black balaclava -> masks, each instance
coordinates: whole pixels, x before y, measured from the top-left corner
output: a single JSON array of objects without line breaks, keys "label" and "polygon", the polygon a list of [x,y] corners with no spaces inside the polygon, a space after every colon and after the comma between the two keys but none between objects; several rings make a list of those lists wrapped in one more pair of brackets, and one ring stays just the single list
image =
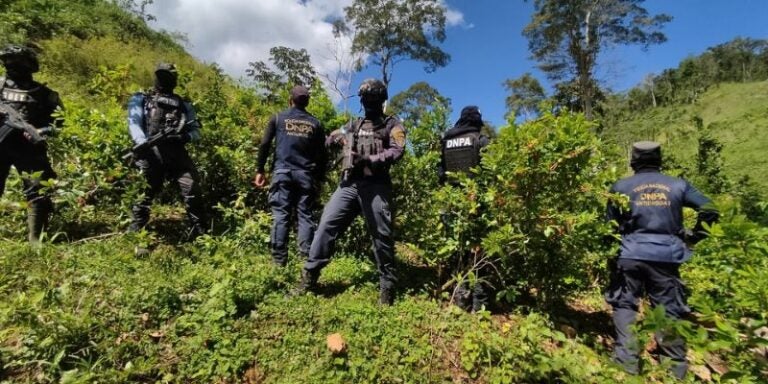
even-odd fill
[{"label": "black balaclava", "polygon": [[635,172],[642,170],[660,170],[662,163],[662,157],[660,144],[652,141],[641,141],[633,144],[632,149],[630,165]]},{"label": "black balaclava", "polygon": [[177,79],[178,77],[176,69],[173,64],[168,64],[165,63],[158,65],[158,66],[155,72],[155,80],[154,87],[158,92],[168,94],[172,93],[174,89],[177,85]]},{"label": "black balaclava", "polygon": [[462,109],[459,120],[456,123],[454,127],[474,127],[478,129],[478,130],[482,128],[484,124],[482,118],[479,108],[476,106],[467,106]]}]

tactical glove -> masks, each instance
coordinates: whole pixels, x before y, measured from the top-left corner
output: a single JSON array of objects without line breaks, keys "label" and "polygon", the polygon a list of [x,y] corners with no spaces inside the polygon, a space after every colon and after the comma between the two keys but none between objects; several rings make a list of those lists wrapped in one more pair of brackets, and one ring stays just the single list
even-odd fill
[{"label": "tactical glove", "polygon": [[353,155],[352,161],[353,165],[355,168],[359,168],[371,165],[371,161],[369,156],[361,155],[353,152],[352,157]]}]

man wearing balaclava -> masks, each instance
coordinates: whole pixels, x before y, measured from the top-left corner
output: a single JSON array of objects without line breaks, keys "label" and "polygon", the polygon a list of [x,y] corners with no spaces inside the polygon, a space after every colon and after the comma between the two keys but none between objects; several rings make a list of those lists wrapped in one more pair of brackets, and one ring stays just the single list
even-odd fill
[{"label": "man wearing balaclava", "polygon": [[280,266],[285,266],[288,261],[288,240],[290,219],[295,208],[297,219],[297,241],[302,259],[306,260],[314,234],[316,224],[315,217],[316,202],[319,192],[319,187],[325,176],[326,162],[325,133],[321,124],[313,115],[306,110],[310,100],[309,90],[300,84],[291,89],[288,108],[270,119],[258,150],[257,169],[254,185],[260,189],[266,185],[265,169],[273,139],[276,143],[272,167],[272,180],[269,193],[269,204],[272,210],[273,222],[270,240],[273,261]]},{"label": "man wearing balaclava", "polygon": [[[471,177],[480,163],[482,148],[488,145],[490,139],[480,132],[484,124],[479,108],[475,106],[468,106],[462,109],[460,117],[453,127],[445,132],[441,141],[441,161],[438,167],[438,177],[440,183],[459,187],[455,179],[449,179],[450,175],[461,173],[467,174]],[[452,269],[457,275],[467,276],[467,272],[473,271],[477,278],[470,290],[469,282],[459,282],[453,292],[451,301],[463,309],[476,312],[488,306],[488,272],[492,269],[484,257],[478,243],[472,245],[471,249],[464,249],[454,256],[452,262]],[[446,228],[450,228],[454,218],[445,212],[442,216]]]},{"label": "man wearing balaclava", "polygon": [[[616,333],[613,358],[629,372],[635,374],[639,373],[639,346],[630,329],[637,316],[639,302],[645,291],[652,306],[663,305],[667,316],[677,320],[689,313],[679,269],[681,264],[691,258],[692,252],[688,245],[697,243],[707,236],[703,223],[713,224],[718,218],[718,213],[709,199],[686,181],[678,178],[668,176],[661,173],[662,159],[660,145],[655,142],[645,141],[632,144],[631,165],[635,175],[622,179],[613,185],[611,192],[628,197],[628,205],[613,200],[607,207],[607,219],[615,223],[621,242],[611,284],[606,293],[606,301],[613,306],[613,317]],[[686,347],[681,337],[673,334],[657,334],[658,349],[662,358],[671,362],[672,373],[679,378],[683,378],[687,372]],[[683,223],[683,207],[688,207],[698,211],[698,219],[692,231],[685,229]]]},{"label": "man wearing balaclava", "polygon": [[[47,227],[53,205],[49,196],[40,193],[42,180],[52,179],[56,177],[47,156],[47,145],[45,141],[38,142],[26,132],[14,128],[4,123],[6,116],[2,116],[3,125],[0,129],[0,196],[2,194],[12,165],[21,175],[28,175],[23,178],[24,194],[29,203],[28,214],[28,238],[31,243],[38,243],[43,230]],[[55,121],[52,114],[61,104],[58,94],[33,79],[33,74],[40,70],[36,52],[27,46],[10,45],[0,51],[0,58],[6,70],[6,76],[0,80],[0,98],[3,103],[17,111],[21,118],[37,129],[39,133],[44,135],[52,132]],[[34,174],[40,174],[40,177],[30,177]]]},{"label": "man wearing balaclava", "polygon": [[394,259],[394,243],[392,223],[392,183],[389,171],[391,166],[403,157],[407,132],[396,117],[384,114],[384,103],[388,97],[387,87],[380,80],[368,79],[361,84],[358,94],[366,115],[352,121],[330,135],[326,140],[327,147],[336,148],[343,147],[344,158],[340,184],[326,205],[310,249],[309,257],[303,268],[300,291],[315,291],[320,271],[330,262],[336,240],[348,227],[358,214],[362,214],[373,239],[374,257],[379,271],[380,295],[379,302],[385,306],[393,303],[396,283]]},{"label": "man wearing balaclava", "polygon": [[[186,210],[189,228],[187,234],[188,238],[193,238],[205,232],[205,217],[199,182],[199,175],[194,163],[185,147],[187,143],[199,140],[201,127],[191,103],[173,92],[177,84],[178,74],[174,64],[159,64],[154,73],[154,85],[152,89],[134,94],[128,104],[128,121],[130,134],[134,143],[138,145],[163,132],[167,133],[156,145],[134,154],[135,163],[145,177],[148,185],[143,198],[132,209],[132,221],[128,230],[132,232],[142,230],[148,223],[153,200],[161,191],[164,183],[168,178],[178,183]],[[147,253],[147,249],[137,248],[137,253]]]}]

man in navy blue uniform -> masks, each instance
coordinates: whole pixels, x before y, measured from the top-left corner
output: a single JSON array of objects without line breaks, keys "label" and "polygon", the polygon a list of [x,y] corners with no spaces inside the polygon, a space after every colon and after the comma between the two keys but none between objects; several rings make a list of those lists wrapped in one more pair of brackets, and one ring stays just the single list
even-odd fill
[{"label": "man in navy blue uniform", "polygon": [[[134,232],[142,229],[148,224],[153,199],[161,192],[165,179],[175,180],[179,185],[187,213],[189,228],[188,237],[193,238],[205,232],[204,227],[204,211],[199,182],[199,175],[194,163],[185,147],[187,143],[200,140],[200,124],[191,103],[173,92],[177,82],[177,70],[173,64],[162,63],[158,65],[155,72],[155,84],[151,90],[134,94],[128,102],[128,122],[130,135],[135,144],[139,145],[161,132],[168,129],[176,132],[166,136],[154,146],[134,155],[136,165],[144,175],[148,184],[143,199],[133,206],[132,213],[134,215],[128,231]],[[143,253],[147,250],[137,249],[137,253]]]},{"label": "man in navy blue uniform", "polygon": [[[42,232],[47,225],[53,209],[53,204],[48,194],[40,193],[42,188],[41,181],[55,178],[56,175],[48,159],[46,141],[36,143],[28,133],[3,124],[0,128],[0,197],[3,194],[6,180],[13,165],[23,177],[23,191],[29,205],[28,214],[28,238],[31,243],[38,243]],[[33,74],[40,70],[36,52],[27,46],[9,45],[0,52],[0,58],[6,70],[6,77],[0,79],[0,98],[2,102],[17,111],[25,121],[37,129],[38,133],[44,135],[52,133],[56,122],[52,115],[57,108],[62,108],[58,93],[33,79]],[[39,172],[39,178],[31,175]]]},{"label": "man in navy blue uniform", "polygon": [[[606,301],[612,305],[616,337],[614,349],[614,359],[630,373],[639,373],[639,347],[630,329],[637,316],[639,302],[644,292],[648,294],[652,306],[663,305],[667,316],[674,319],[679,319],[691,312],[686,303],[684,284],[680,277],[679,265],[691,258],[692,252],[687,244],[694,244],[707,236],[703,223],[713,224],[718,218],[718,213],[709,199],[686,181],[660,173],[662,161],[660,144],[653,142],[637,142],[632,147],[631,165],[636,174],[618,181],[610,191],[629,197],[629,208],[622,208],[619,204],[609,203],[607,210],[607,219],[616,222],[621,240],[614,278],[606,294]],[[672,373],[679,378],[684,377],[687,370],[686,347],[682,339],[675,335],[656,334],[658,348],[662,358],[671,360]],[[683,206],[698,210],[698,221],[692,231],[685,229],[683,225]]]},{"label": "man in navy blue uniform", "polygon": [[392,183],[389,168],[404,155],[406,136],[405,129],[396,117],[384,114],[384,103],[388,97],[386,85],[378,79],[366,79],[360,86],[358,94],[366,116],[354,120],[334,132],[327,138],[326,143],[329,147],[343,147],[344,161],[341,182],[324,209],[317,232],[311,246],[309,257],[303,268],[300,291],[315,290],[320,271],[330,262],[336,240],[358,214],[362,214],[373,239],[374,257],[378,267],[380,284],[380,304],[389,305],[393,304],[396,279],[395,274],[394,243],[392,221]]},{"label": "man in navy blue uniform", "polygon": [[[453,127],[445,132],[441,141],[441,161],[438,168],[438,177],[441,184],[448,183],[456,187],[457,183],[448,177],[450,173],[466,173],[472,176],[472,169],[480,165],[481,155],[481,149],[489,144],[489,138],[480,132],[484,124],[479,108],[475,106],[468,106],[462,109],[459,119]],[[474,244],[472,249],[464,249],[455,256],[453,270],[458,273],[465,273],[471,269],[478,276],[478,280],[470,291],[466,282],[460,282],[454,291],[451,301],[466,310],[477,312],[488,305],[488,285],[487,281],[489,266],[481,257],[482,253],[478,245]],[[447,227],[451,227],[451,217],[447,214],[443,214],[443,220]],[[474,237],[472,241],[477,241],[480,237]]]},{"label": "man in navy blue uniform", "polygon": [[270,120],[259,147],[256,178],[253,183],[260,188],[266,184],[265,167],[273,138],[276,144],[273,166],[273,172],[269,195],[269,201],[273,216],[273,224],[270,243],[274,262],[281,266],[285,266],[288,260],[287,244],[289,231],[289,223],[295,206],[298,220],[298,249],[306,260],[314,234],[315,227],[314,212],[320,185],[325,176],[326,163],[325,136],[321,123],[312,115],[306,111],[310,98],[308,90],[302,86],[295,86],[290,92],[290,108],[276,115]]}]

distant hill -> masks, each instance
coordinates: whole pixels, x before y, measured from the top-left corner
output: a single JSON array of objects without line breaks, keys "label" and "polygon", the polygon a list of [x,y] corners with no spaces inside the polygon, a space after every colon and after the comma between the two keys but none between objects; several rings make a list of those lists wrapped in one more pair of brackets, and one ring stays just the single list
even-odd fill
[{"label": "distant hill", "polygon": [[723,156],[726,175],[734,181],[746,174],[762,185],[768,187],[768,179],[764,176],[768,168],[768,158],[765,153],[768,148],[768,81],[748,83],[723,83],[711,87],[701,95],[697,102],[691,104],[673,105],[647,109],[639,113],[630,114],[627,118],[617,121],[615,125],[605,128],[604,137],[609,141],[614,142],[625,147],[635,140],[656,140],[666,145],[667,151],[682,165],[692,169],[696,161],[698,132],[694,118],[698,116],[702,119],[704,127],[710,129],[714,137],[723,144]]}]

